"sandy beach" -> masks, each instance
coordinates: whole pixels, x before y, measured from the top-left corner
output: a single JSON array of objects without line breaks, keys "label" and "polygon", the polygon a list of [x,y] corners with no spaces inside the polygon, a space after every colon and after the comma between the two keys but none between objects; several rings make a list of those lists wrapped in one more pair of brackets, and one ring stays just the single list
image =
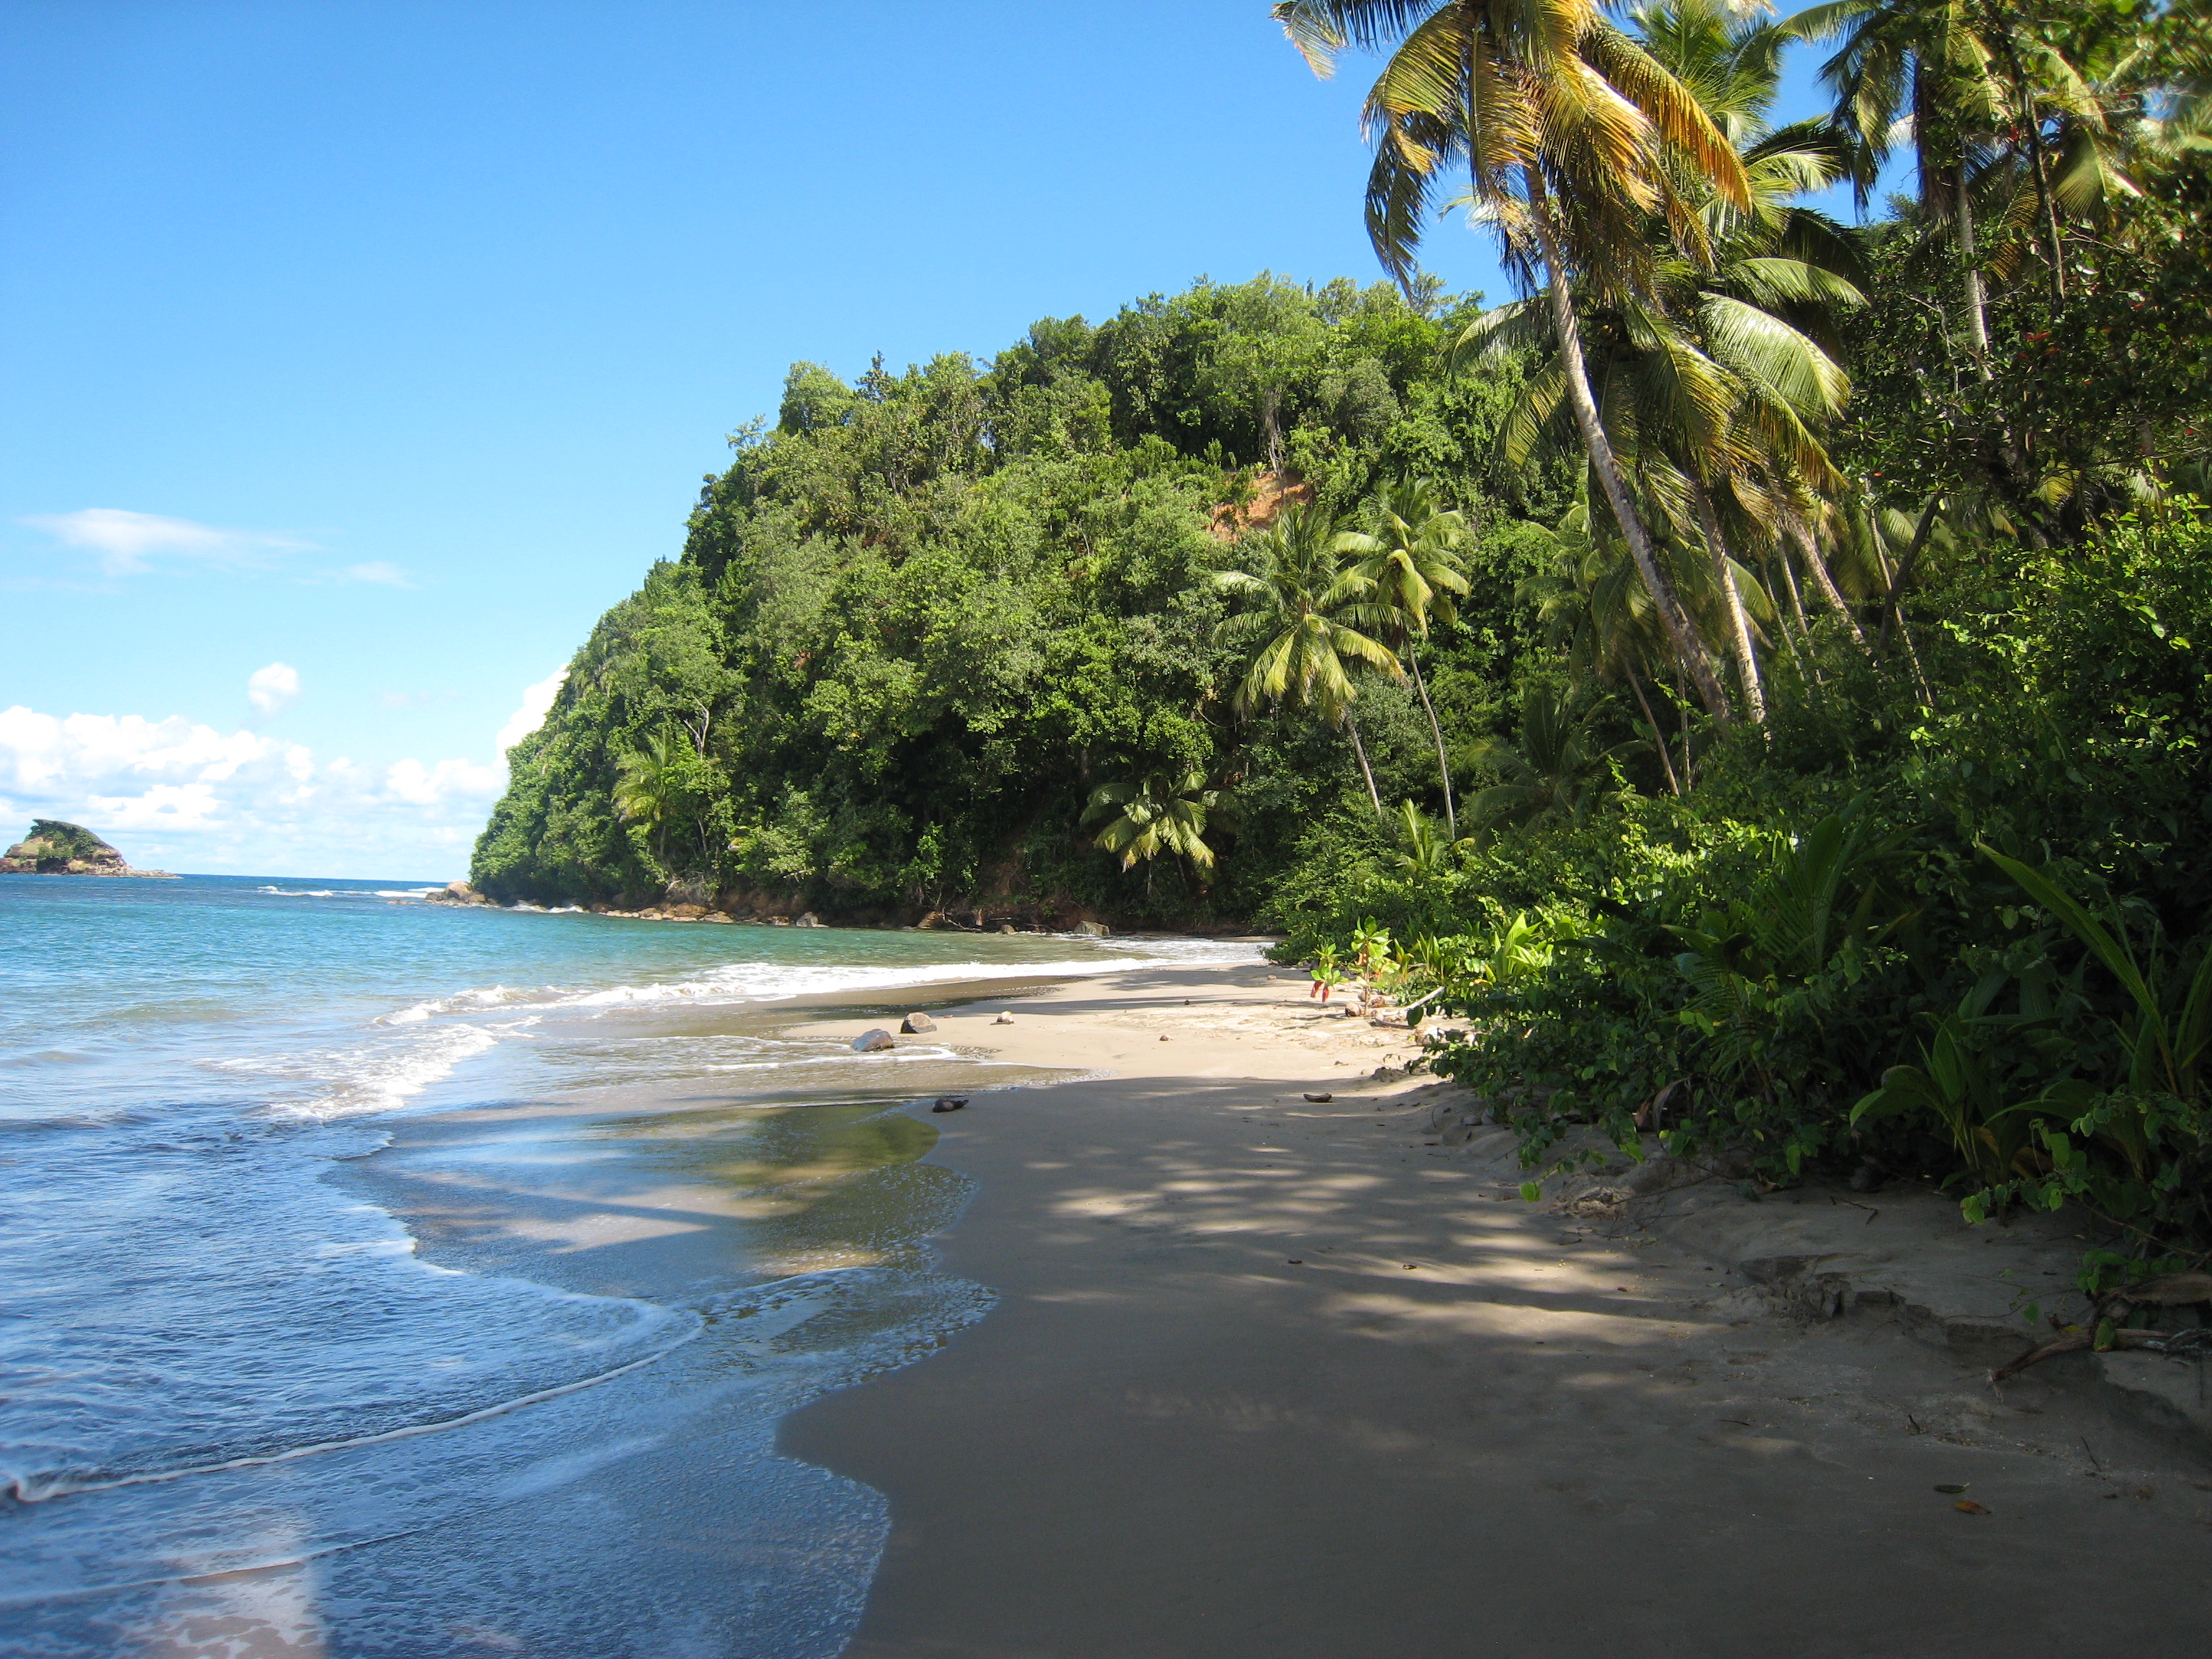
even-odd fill
[{"label": "sandy beach", "polygon": [[[1554,1184],[1533,1205],[1505,1132],[1449,1127],[1466,1097],[1416,1070],[1407,1034],[1310,1000],[1304,975],[1268,966],[1162,966],[1082,979],[930,985],[893,1001],[830,995],[692,1016],[842,1054],[817,1098],[746,1074],[417,1116],[347,1179],[404,1218],[432,1261],[586,1291],[684,1302],[742,1261],[754,1275],[893,1274],[907,1288],[866,1319],[896,1320],[934,1297],[936,1334],[761,1431],[859,1520],[834,1536],[757,1519],[712,1471],[717,1408],[671,1384],[688,1418],[641,1406],[632,1429],[665,1449],[592,1476],[583,1498],[647,1516],[689,1571],[765,1583],[832,1566],[866,1589],[853,1659],[1428,1659],[1472,1654],[1930,1656],[1986,1646],[2039,1655],[2195,1654],[2212,1600],[2212,1441],[2117,1412],[2089,1354],[2067,1355],[1993,1390],[1986,1368],[2033,1340],[2016,1310],[2025,1285],[2054,1305],[2081,1249],[2064,1221],[1968,1231],[1933,1191],[1741,1193],[1711,1179],[1620,1206]],[[848,1316],[796,1311],[731,1352],[795,1356],[848,1340]],[[850,1055],[851,1037],[929,1010],[937,1028],[880,1055]],[[1793,1272],[1864,1261],[1892,1291],[1845,1294],[1844,1275]],[[1949,1297],[1970,1316],[1947,1337],[1905,1304]],[[888,1536],[861,1525],[888,1500]],[[969,1103],[932,1111],[946,1087]]]},{"label": "sandy beach", "polygon": [[[1981,1367],[1872,1316],[1796,1323],[1764,1309],[1740,1275],[1668,1244],[1618,1238],[1515,1196],[1512,1161],[1442,1144],[1427,1127],[1440,1085],[1376,1071],[1409,1054],[1404,1036],[1315,1006],[1289,969],[1164,969],[939,1008],[937,1041],[1079,1075],[1073,1080],[975,1094],[965,1111],[927,1116],[942,1137],[931,1158],[978,1183],[968,1208],[934,1243],[946,1270],[998,1291],[998,1305],[930,1358],[810,1406],[785,1422],[782,1448],[888,1494],[893,1526],[854,1659],[1417,1658],[1451,1655],[1936,1655],[1972,1647],[2047,1654],[2194,1653],[2211,1602],[2212,1470],[2173,1439],[2118,1424],[2057,1363],[1992,1392]],[[816,1035],[858,1033],[874,1014],[802,1026]],[[2157,1589],[2115,1594],[2116,1575]]]}]

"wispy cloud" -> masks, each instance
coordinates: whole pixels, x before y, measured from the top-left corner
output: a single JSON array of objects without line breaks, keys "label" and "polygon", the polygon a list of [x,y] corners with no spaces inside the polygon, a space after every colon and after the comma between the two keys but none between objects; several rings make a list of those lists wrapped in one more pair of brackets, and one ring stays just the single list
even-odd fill
[{"label": "wispy cloud", "polygon": [[265,717],[274,717],[297,699],[301,687],[301,678],[296,668],[278,660],[253,672],[247,679],[247,696],[256,709]]},{"label": "wispy cloud", "polygon": [[417,586],[401,568],[387,561],[372,561],[347,567],[337,574],[339,580],[385,586],[400,589],[413,589]]},{"label": "wispy cloud", "polygon": [[228,568],[249,568],[268,564],[274,554],[311,548],[313,544],[283,536],[219,527],[179,518],[114,508],[92,507],[65,514],[28,515],[19,521],[50,535],[65,545],[88,552],[109,577],[145,573],[159,555]]}]

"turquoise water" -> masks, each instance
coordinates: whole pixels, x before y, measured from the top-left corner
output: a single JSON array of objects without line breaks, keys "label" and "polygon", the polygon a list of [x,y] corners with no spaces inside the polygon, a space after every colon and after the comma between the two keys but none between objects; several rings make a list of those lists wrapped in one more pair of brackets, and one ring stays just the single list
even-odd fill
[{"label": "turquoise water", "polygon": [[[775,1032],[775,1003],[797,994],[878,995],[947,981],[1087,973],[1162,957],[1249,960],[1246,946],[652,923],[582,915],[434,907],[407,884],[191,878],[169,883],[0,876],[0,1652],[41,1656],[233,1654],[835,1655],[856,1619],[886,1522],[877,1495],[774,1453],[774,1422],[799,1401],[927,1350],[988,1306],[988,1291],[945,1278],[895,1237],[942,1226],[963,1190],[951,1171],[899,1171],[927,1142],[871,1127],[907,1092],[997,1081],[989,1063],[921,1042],[880,1060]],[[653,1103],[679,1090],[698,1145],[756,1182],[865,1144],[830,1215],[868,1214],[869,1251],[806,1255],[758,1230],[706,1231],[678,1283],[580,1267],[574,1249],[426,1252],[376,1184],[419,1125],[498,1114],[537,1127],[416,1157],[421,1178],[490,1191],[538,1163],[665,1156]]]}]

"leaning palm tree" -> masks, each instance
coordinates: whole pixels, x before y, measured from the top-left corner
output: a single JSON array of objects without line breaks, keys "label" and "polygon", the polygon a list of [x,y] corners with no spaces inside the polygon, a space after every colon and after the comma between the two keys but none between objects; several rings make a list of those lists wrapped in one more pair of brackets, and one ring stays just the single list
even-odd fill
[{"label": "leaning palm tree", "polygon": [[1402,483],[1383,493],[1373,505],[1372,529],[1340,537],[1339,546],[1355,556],[1354,572],[1373,585],[1372,614],[1401,643],[1413,684],[1432,730],[1449,834],[1457,839],[1456,813],[1444,740],[1418,659],[1418,644],[1429,636],[1431,617],[1448,624],[1455,618],[1455,600],[1469,592],[1469,584],[1460,565],[1468,529],[1461,514],[1440,509],[1431,493],[1420,485]]},{"label": "leaning palm tree", "polygon": [[[1763,724],[1765,708],[1747,592],[1757,584],[1731,550],[1727,518],[1763,544],[1785,527],[1772,478],[1784,475],[1832,489],[1843,486],[1817,434],[1841,409],[1850,383],[1822,341],[1834,337],[1834,313],[1864,302],[1853,278],[1858,261],[1840,227],[1796,202],[1839,178],[1844,167],[1834,140],[1807,124],[1770,133],[1763,119],[1778,88],[1782,33],[1773,26],[1735,18],[1712,0],[1672,0],[1635,15],[1653,57],[1692,91],[1740,151],[1747,198],[1741,204],[1692,179],[1682,189],[1699,217],[1701,258],[1688,258],[1655,216],[1644,276],[1636,289],[1595,299],[1584,324],[1592,380],[1611,447],[1642,485],[1643,501],[1706,550],[1711,592],[1748,718]],[[1566,399],[1567,369],[1542,307],[1526,299],[1485,313],[1468,327],[1453,350],[1457,367],[1503,354],[1537,353],[1540,363],[1501,429],[1501,451],[1510,464],[1522,464],[1557,419]]]},{"label": "leaning palm tree", "polygon": [[1372,598],[1373,583],[1346,566],[1335,525],[1325,514],[1312,507],[1286,507],[1267,530],[1247,537],[1239,547],[1249,568],[1220,572],[1213,578],[1217,589],[1255,601],[1254,608],[1225,619],[1217,631],[1217,640],[1259,642],[1232,701],[1240,714],[1265,702],[1300,704],[1347,731],[1378,819],[1384,811],[1352,708],[1358,694],[1352,671],[1364,665],[1397,678],[1403,672],[1389,647],[1349,623],[1346,616]]},{"label": "leaning palm tree", "polygon": [[1602,495],[1617,520],[1674,648],[1716,719],[1729,718],[1728,702],[1693,620],[1676,598],[1601,422],[1587,371],[1571,286],[1577,277],[1607,293],[1634,289],[1649,258],[1644,225],[1656,213],[1693,249],[1701,232],[1679,187],[1686,173],[1747,206],[1747,185],[1737,154],[1690,92],[1589,0],[1279,0],[1273,13],[1317,73],[1330,73],[1334,55],[1347,45],[1392,53],[1364,104],[1364,120],[1378,142],[1367,196],[1367,225],[1379,258],[1401,283],[1410,283],[1425,220],[1451,161],[1465,161],[1473,215],[1498,232],[1508,270],[1524,292],[1546,294],[1564,371],[1565,393]]},{"label": "leaning palm tree", "polygon": [[1220,807],[1221,792],[1208,788],[1202,769],[1156,770],[1134,779],[1103,784],[1092,792],[1082,822],[1086,825],[1104,821],[1095,843],[1121,858],[1125,872],[1141,860],[1148,863],[1164,853],[1182,857],[1200,870],[1212,867],[1216,855],[1205,839],[1210,817]]},{"label": "leaning palm tree", "polygon": [[1835,95],[1835,125],[1850,137],[1856,152],[1853,174],[1861,205],[1868,199],[1899,133],[1909,133],[1918,172],[1921,208],[1935,223],[1948,226],[1956,241],[1969,351],[1982,379],[1991,375],[1987,308],[1972,199],[1978,164],[1987,158],[2009,115],[1997,26],[1969,0],[1828,0],[1792,17],[1784,27],[1806,41],[1838,39],[1838,49],[1820,70]]}]

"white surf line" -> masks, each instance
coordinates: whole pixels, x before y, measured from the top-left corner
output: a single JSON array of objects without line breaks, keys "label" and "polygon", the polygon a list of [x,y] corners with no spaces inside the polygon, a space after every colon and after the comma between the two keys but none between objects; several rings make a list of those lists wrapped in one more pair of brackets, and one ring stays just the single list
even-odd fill
[{"label": "white surf line", "polygon": [[371,1435],[313,1443],[282,1451],[174,1469],[128,1475],[100,1481],[62,1486],[36,1496],[26,1492],[21,1477],[9,1483],[9,1492],[17,1501],[27,1504],[143,1484],[158,1484],[193,1476],[276,1464],[326,1452],[383,1443],[463,1426],[606,1382],[656,1363],[696,1339],[706,1328],[706,1319],[695,1310],[686,1310],[694,1320],[692,1328],[665,1348],[602,1373],[517,1397],[449,1419],[408,1425]]},{"label": "white surf line", "polygon": [[81,1585],[65,1589],[0,1596],[0,1610],[49,1606],[174,1585],[211,1583],[228,1577],[301,1565],[334,1555],[369,1547],[430,1530],[440,1522],[434,1522],[365,1539],[345,1540],[263,1559],[101,1585]]}]

